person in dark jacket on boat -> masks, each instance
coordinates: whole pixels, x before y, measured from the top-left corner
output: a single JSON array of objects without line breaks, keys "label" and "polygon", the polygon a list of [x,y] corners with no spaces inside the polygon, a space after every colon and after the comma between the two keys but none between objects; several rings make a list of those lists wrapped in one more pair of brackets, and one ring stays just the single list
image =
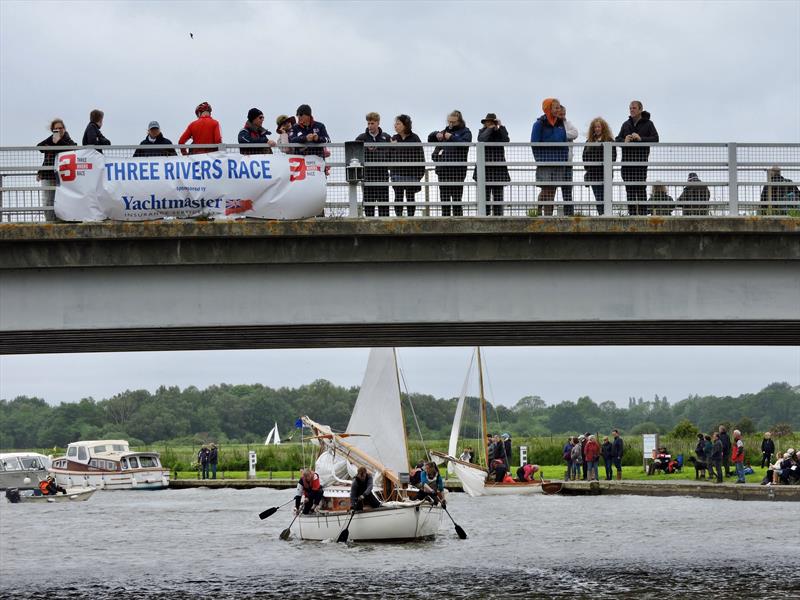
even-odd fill
[{"label": "person in dark jacket on boat", "polygon": [[66,494],[66,489],[62,487],[57,485],[55,479],[52,475],[48,475],[46,479],[42,481],[40,481],[38,486],[40,491],[42,495],[56,495],[57,493]]},{"label": "person in dark jacket on boat", "polygon": [[359,467],[356,475],[353,480],[351,485],[350,496],[351,507],[353,511],[362,511],[366,504],[372,508],[377,508],[381,506],[381,502],[377,499],[373,493],[373,477],[368,472],[365,466]]},{"label": "person in dark jacket on boat", "polygon": [[604,436],[602,445],[601,446],[601,455],[603,459],[605,468],[605,479],[609,481],[612,480],[613,450],[612,444],[609,440],[608,436]]},{"label": "person in dark jacket on boat", "polygon": [[617,472],[616,477],[617,481],[622,479],[622,459],[624,452],[624,444],[618,430],[612,430],[612,435],[614,439],[612,443],[612,459]]},{"label": "person in dark jacket on boat", "polygon": [[441,476],[435,463],[429,461],[422,472],[420,484],[419,488],[420,492],[417,498],[419,500],[429,500],[435,505],[441,501],[442,507],[446,507],[444,484]]},{"label": "person in dark jacket on boat", "polygon": [[[659,142],[659,136],[655,126],[650,119],[650,113],[644,110],[641,102],[637,100],[631,100],[629,107],[630,118],[624,123],[614,141],[627,143],[622,149],[621,156],[622,162],[647,162],[651,148],[647,146],[638,147],[629,144]],[[632,185],[628,183],[625,188],[628,204],[628,215],[646,215],[646,206],[647,190],[644,184],[647,178],[647,165],[633,165],[627,166],[623,164],[621,171],[623,182],[641,182],[643,185]]]},{"label": "person in dark jacket on boat", "polygon": [[[422,146],[401,146],[402,143],[420,144],[421,140],[412,130],[412,120],[408,115],[402,114],[395,118],[394,128],[396,133],[391,139],[392,143],[398,144],[397,148],[392,148],[391,158],[393,162],[401,162],[418,163],[412,166],[392,166],[391,171],[391,179],[393,183],[413,183],[421,181],[425,174],[425,154]],[[407,216],[415,216],[415,194],[422,190],[420,186],[408,185],[393,185],[394,194],[395,212],[396,216],[403,216],[403,202],[409,203],[407,210]]]},{"label": "person in dark jacket on boat", "polygon": [[[501,146],[486,146],[484,150],[486,191],[485,195],[486,205],[485,215],[503,216],[503,207],[504,187],[500,185],[491,185],[499,182],[506,183],[511,181],[507,166],[503,165],[494,166],[489,163],[505,163],[505,148]],[[478,132],[478,141],[488,143],[505,143],[509,142],[508,132],[494,113],[488,113],[481,122],[483,126]],[[477,167],[472,178],[477,181]]]},{"label": "person in dark jacket on boat", "polygon": [[512,456],[513,448],[511,438],[509,433],[503,433],[501,437],[502,437],[503,450],[503,457],[505,461],[507,468],[510,468],[512,461]]},{"label": "person in dark jacket on boat", "polygon": [[775,453],[775,446],[774,442],[771,438],[771,432],[765,432],[762,440],[761,447],[762,456],[761,467],[769,466],[772,461],[772,457]]},{"label": "person in dark jacket on boat", "polygon": [[725,477],[731,477],[732,475],[730,468],[731,446],[730,436],[727,433],[725,426],[720,425],[719,428],[719,439],[722,445],[723,450],[722,461],[725,471]]},{"label": "person in dark jacket on boat", "polygon": [[[364,143],[364,183],[384,183],[389,181],[389,168],[385,166],[370,166],[370,163],[384,163],[389,161],[388,148],[376,146],[371,144],[383,144],[391,142],[391,137],[380,128],[380,115],[376,112],[370,112],[365,115],[367,127],[364,132],[358,135],[355,141]],[[363,190],[363,200],[364,216],[374,216],[375,212],[374,203],[378,203],[378,217],[389,217],[389,185],[374,186],[364,185]]]},{"label": "person in dark jacket on boat", "polygon": [[425,461],[418,461],[415,466],[409,474],[409,484],[413,486],[418,487],[420,483],[422,475],[425,465]]},{"label": "person in dark jacket on boat", "polygon": [[241,155],[273,154],[271,148],[278,144],[274,141],[269,139],[270,131],[263,127],[264,115],[260,109],[256,108],[251,108],[248,112],[247,119],[242,130],[240,130],[237,140],[240,145],[257,144],[261,145],[266,144],[270,147],[249,148],[241,146],[239,150]]},{"label": "person in dark jacket on boat", "polygon": [[489,475],[489,479],[497,483],[501,483],[504,481],[505,477],[508,472],[508,468],[506,464],[502,459],[497,458],[492,461],[490,468]]},{"label": "person in dark jacket on boat", "polygon": [[[36,179],[46,186],[55,186],[57,182],[57,175],[53,169],[56,155],[67,147],[77,145],[71,138],[65,127],[63,120],[55,117],[50,124],[51,135],[40,142],[37,147],[55,148],[51,150],[40,150],[44,155],[42,166],[49,169],[37,171]],[[42,207],[54,207],[55,190],[42,190]],[[52,222],[57,220],[54,211],[47,210],[44,214],[46,222]]]},{"label": "person in dark jacket on boat", "polygon": [[[101,133],[101,128],[103,124],[104,112],[98,109],[95,109],[90,112],[90,121],[85,130],[82,140],[82,146],[96,146],[109,145],[112,143]],[[98,151],[102,153],[102,151],[98,149]]]},{"label": "person in dark jacket on boat", "polygon": [[137,148],[133,155],[134,158],[141,157],[175,156],[178,152],[172,148],[150,148],[150,146],[160,146],[164,145],[168,146],[172,146],[172,141],[164,137],[161,132],[159,123],[156,121],[151,121],[148,125],[148,132],[146,137],[138,144],[141,146],[148,146],[148,148]]},{"label": "person in dark jacket on boat", "polygon": [[[435,147],[432,156],[433,162],[456,163],[466,163],[470,147],[461,145],[451,147],[450,143],[472,142],[472,133],[467,127],[460,111],[454,110],[448,115],[446,128],[440,131],[433,131],[428,138],[428,142],[442,144]],[[441,185],[440,190],[442,206],[442,216],[451,216],[451,204],[452,204],[452,216],[463,216],[462,206],[451,203],[460,203],[465,189],[463,185],[452,186],[448,185]],[[467,171],[467,164],[462,165],[438,166],[434,169],[440,182],[464,182]]]}]

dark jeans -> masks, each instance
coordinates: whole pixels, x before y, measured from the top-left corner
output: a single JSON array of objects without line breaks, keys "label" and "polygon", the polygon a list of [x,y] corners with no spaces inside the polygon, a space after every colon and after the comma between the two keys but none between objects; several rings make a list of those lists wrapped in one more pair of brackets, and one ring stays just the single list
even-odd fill
[{"label": "dark jeans", "polygon": [[592,185],[591,188],[594,194],[595,200],[598,204],[596,206],[597,212],[599,216],[604,214],[604,185]]},{"label": "dark jeans", "polygon": [[611,480],[612,478],[612,459],[610,458],[604,458],[604,464],[605,468],[606,480]]},{"label": "dark jeans", "polygon": [[389,208],[388,204],[389,198],[389,190],[388,186],[375,187],[371,186],[363,186],[363,192],[364,212],[365,216],[374,216],[375,212],[375,207],[371,204],[377,202],[387,203],[378,207],[378,216],[385,217],[389,217]]},{"label": "dark jeans", "polygon": [[723,456],[722,461],[725,471],[725,476],[729,478],[732,474],[730,470],[730,455],[727,454]]},{"label": "dark jeans", "polygon": [[[404,201],[408,203],[415,203],[415,192],[413,187],[396,187],[394,187],[394,204],[395,202],[394,210],[397,216],[403,216],[403,207],[401,203]],[[414,216],[416,207],[412,205],[407,207],[407,212],[408,216]],[[388,215],[388,207],[387,209],[387,217]]]},{"label": "dark jeans", "polygon": [[709,465],[713,464],[714,469],[717,483],[721,483],[723,481],[722,474],[722,459],[714,459]]},{"label": "dark jeans", "polygon": [[[572,186],[563,186],[561,187],[563,202],[571,204],[564,206],[564,216],[574,216],[574,209],[572,205]],[[564,181],[573,181],[573,167],[564,167]]]},{"label": "dark jeans", "polygon": [[304,506],[303,510],[303,514],[310,514],[314,507],[318,506],[323,499],[324,493],[323,489],[319,489],[319,490],[306,493],[307,497],[307,501]]},{"label": "dark jeans", "polygon": [[[454,202],[460,203],[462,199],[464,189],[463,186],[441,186],[440,188],[441,202],[445,203]],[[452,216],[463,216],[463,210],[461,206],[452,206]],[[442,205],[442,216],[451,216],[451,206],[447,205]]]},{"label": "dark jeans", "polygon": [[201,465],[202,475],[202,479],[208,479],[209,477],[209,463],[205,463]]},{"label": "dark jeans", "polygon": [[[625,185],[627,202],[629,203],[628,210],[629,215],[644,215],[648,214],[648,208],[645,204],[647,197],[646,186]],[[647,166],[622,166],[621,173],[623,181],[628,182],[645,182],[647,177]]]},{"label": "dark jeans", "polygon": [[217,471],[217,463],[211,463],[210,465],[211,473],[211,477],[212,479],[216,479]]},{"label": "dark jeans", "polygon": [[763,453],[760,467],[763,468],[771,463],[771,454],[765,453]]},{"label": "dark jeans", "polygon": [[381,505],[380,501],[371,493],[364,496],[363,500],[356,500],[355,503],[351,497],[351,503],[353,510],[358,511],[363,510],[365,505],[369,506],[373,508],[379,508]]},{"label": "dark jeans", "polygon": [[486,199],[487,203],[486,208],[486,215],[501,216],[503,215],[503,206],[499,204],[492,205],[488,204],[490,201],[502,203],[504,198],[504,191],[502,186],[490,186],[486,185]]},{"label": "dark jeans", "polygon": [[618,474],[622,473],[621,457],[617,458],[613,458],[613,463],[616,469]]}]

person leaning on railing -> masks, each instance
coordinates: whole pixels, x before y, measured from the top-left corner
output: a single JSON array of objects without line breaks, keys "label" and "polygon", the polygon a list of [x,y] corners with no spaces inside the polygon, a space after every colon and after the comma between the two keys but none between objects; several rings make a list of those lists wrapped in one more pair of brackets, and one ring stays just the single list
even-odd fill
[{"label": "person leaning on railing", "polygon": [[297,109],[296,113],[297,117],[297,121],[293,126],[289,135],[289,142],[293,144],[309,145],[308,147],[302,148],[293,148],[291,153],[305,155],[315,155],[325,158],[327,149],[320,145],[331,142],[330,137],[324,124],[314,119],[311,107],[306,104],[302,104]]},{"label": "person leaning on railing", "polygon": [[[111,142],[102,134],[101,129],[104,118],[104,112],[98,109],[95,109],[90,112],[90,121],[85,130],[82,140],[82,145],[87,146],[96,146],[111,145]],[[102,152],[98,148],[98,152]]]},{"label": "person leaning on railing", "polygon": [[[449,146],[447,143],[472,142],[472,133],[467,127],[460,111],[454,110],[448,115],[446,128],[440,131],[433,131],[428,138],[428,142],[443,144],[435,147],[432,158],[435,162],[458,163],[466,163],[470,147],[464,146]],[[451,203],[461,203],[464,190],[462,185],[454,186],[440,185],[440,199],[442,203],[442,216],[451,216]],[[466,178],[467,168],[465,164],[450,166],[436,166],[435,171],[440,182],[463,182]],[[463,216],[463,210],[460,205],[452,205],[452,216]]]},{"label": "person leaning on railing", "polygon": [[[64,147],[77,145],[71,138],[66,130],[63,120],[59,118],[52,119],[50,126],[51,135],[40,142],[36,147]],[[55,171],[52,169],[54,165],[56,155],[62,150],[40,150],[44,155],[42,167],[49,167],[48,169],[38,171],[36,177],[43,185],[50,186],[55,186],[57,180]],[[48,207],[54,206],[54,202],[55,190],[42,190],[43,206]],[[51,222],[56,220],[55,213],[49,210],[44,213],[45,221]]]},{"label": "person leaning on railing", "polygon": [[[384,166],[370,166],[370,163],[380,163],[388,161],[388,152],[386,147],[379,147],[371,144],[382,144],[391,142],[391,137],[380,128],[380,115],[376,112],[368,112],[365,117],[367,125],[365,131],[357,136],[355,141],[364,143],[364,182],[389,182],[389,168]],[[378,203],[378,215],[382,217],[389,217],[389,186],[364,186],[363,191],[364,216],[374,216],[375,212],[374,203]]]},{"label": "person leaning on railing", "polygon": [[[263,127],[264,115],[260,109],[256,108],[252,108],[248,111],[247,120],[238,135],[237,141],[241,145],[240,150],[240,155],[272,154],[271,148],[277,145],[276,142],[267,138],[272,133]],[[268,144],[270,147],[248,148],[247,144]]]},{"label": "person leaning on railing", "polygon": [[[202,102],[196,107],[195,112],[197,119],[188,125],[186,129],[179,139],[179,144],[186,144],[190,138],[193,144],[217,144],[222,143],[221,131],[219,122],[211,117],[212,108],[208,102]],[[215,152],[219,148],[194,148],[190,149],[181,149],[182,154],[198,154]]]},{"label": "person leaning on railing", "polygon": [[[622,125],[616,141],[628,144],[658,142],[659,136],[654,124],[650,119],[650,113],[644,110],[641,102],[637,100],[631,100],[629,107],[630,118]],[[647,192],[646,185],[632,185],[628,184],[625,188],[629,215],[647,215],[647,209],[645,205]],[[622,148],[621,158],[623,162],[647,162],[650,151],[650,146],[636,147],[627,145]],[[645,182],[647,178],[647,165],[639,165],[627,166],[623,164],[621,171],[623,182]]]},{"label": "person leaning on railing", "polygon": [[[392,163],[402,162],[419,163],[412,166],[391,166],[391,179],[393,183],[413,183],[418,182],[425,176],[425,155],[422,146],[400,147],[401,143],[420,144],[421,140],[412,130],[412,120],[408,115],[400,114],[395,118],[394,127],[397,134],[391,137],[391,142],[398,145],[392,148]],[[398,217],[403,215],[403,201],[409,203],[407,210],[408,216],[415,216],[415,195],[421,190],[421,186],[393,185],[394,195],[395,213]]]},{"label": "person leaning on railing", "polygon": [[[582,163],[602,163],[595,165],[585,165],[584,182],[592,182],[591,188],[595,197],[596,207],[598,215],[604,215],[604,168],[602,164],[604,157],[604,149],[601,145],[594,146],[588,145],[583,148]],[[613,142],[614,138],[607,122],[599,116],[591,121],[587,135],[587,143]],[[616,147],[612,145],[612,162],[616,162],[617,154]]]},{"label": "person leaning on railing", "polygon": [[[763,207],[759,211],[759,215],[788,215],[790,210],[796,210],[800,209],[800,190],[797,186],[775,185],[768,184],[763,187],[760,198]],[[792,180],[782,177],[779,166],[772,166],[767,172],[767,178],[769,183],[792,183]]]},{"label": "person leaning on railing", "polygon": [[175,156],[177,153],[175,149],[170,147],[162,148],[152,147],[155,146],[172,146],[172,141],[164,137],[161,132],[159,123],[156,121],[151,121],[148,125],[148,132],[146,137],[140,142],[139,146],[146,146],[146,148],[137,148],[133,155],[134,158],[143,157]]},{"label": "person leaning on railing", "polygon": [[674,200],[669,194],[666,187],[663,183],[656,181],[651,189],[650,201],[656,203],[646,207],[646,213],[639,214],[651,214],[661,216],[668,216],[673,214],[673,208],[671,205]]},{"label": "person leaning on railing", "polygon": [[[507,166],[503,165],[494,166],[489,163],[505,162],[505,152],[503,146],[486,146],[485,151],[486,215],[503,216],[503,203],[504,190],[502,185],[491,185],[492,183],[503,182],[507,183],[511,181]],[[505,143],[509,142],[508,132],[494,113],[488,113],[481,123],[484,127],[479,130],[478,137],[478,142],[495,143]],[[473,175],[473,179],[477,179],[477,170]]]}]

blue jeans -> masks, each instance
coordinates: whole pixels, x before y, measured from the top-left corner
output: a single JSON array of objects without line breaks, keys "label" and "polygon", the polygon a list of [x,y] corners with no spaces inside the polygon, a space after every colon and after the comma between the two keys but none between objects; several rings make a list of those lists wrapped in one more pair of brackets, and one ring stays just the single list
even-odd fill
[{"label": "blue jeans", "polygon": [[598,465],[598,461],[586,461],[587,480],[596,479],[598,478],[598,471],[597,473]]},{"label": "blue jeans", "polygon": [[212,479],[216,479],[217,469],[217,463],[211,463],[210,465],[211,469]]},{"label": "blue jeans", "polygon": [[604,458],[605,468],[606,480],[611,480],[612,478],[612,459],[610,458]]},{"label": "blue jeans", "polygon": [[208,479],[209,477],[209,465],[206,463],[201,466],[202,472],[202,479]]},{"label": "blue jeans", "polygon": [[743,462],[734,462],[735,466],[737,475],[737,481],[739,481],[745,483],[744,464]]},{"label": "blue jeans", "polygon": [[572,465],[572,479],[579,482],[582,478],[582,467],[581,463],[573,462]]},{"label": "blue jeans", "polygon": [[617,458],[613,458],[613,462],[618,474],[622,475],[621,474],[622,472],[621,457]]}]

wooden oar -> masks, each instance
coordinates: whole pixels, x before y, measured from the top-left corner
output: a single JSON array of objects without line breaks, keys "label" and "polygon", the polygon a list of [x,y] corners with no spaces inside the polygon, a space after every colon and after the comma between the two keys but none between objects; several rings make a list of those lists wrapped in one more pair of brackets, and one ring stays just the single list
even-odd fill
[{"label": "wooden oar", "polygon": [[285,503],[277,507],[272,507],[264,511],[259,514],[259,519],[263,520],[273,515],[276,511],[294,501],[294,497],[292,499]]},{"label": "wooden oar", "polygon": [[279,538],[282,540],[287,541],[291,534],[291,528],[293,524],[301,512],[299,510],[298,512],[294,517],[289,526],[280,533]]},{"label": "wooden oar", "polygon": [[348,539],[349,535],[349,526],[352,520],[356,510],[352,510],[350,514],[350,518],[345,529],[341,531],[337,539],[337,543],[346,543]]},{"label": "wooden oar", "polygon": [[460,539],[467,539],[467,535],[463,528],[458,525],[450,514],[446,507],[443,504],[442,507],[446,513],[453,523],[457,534]]}]

